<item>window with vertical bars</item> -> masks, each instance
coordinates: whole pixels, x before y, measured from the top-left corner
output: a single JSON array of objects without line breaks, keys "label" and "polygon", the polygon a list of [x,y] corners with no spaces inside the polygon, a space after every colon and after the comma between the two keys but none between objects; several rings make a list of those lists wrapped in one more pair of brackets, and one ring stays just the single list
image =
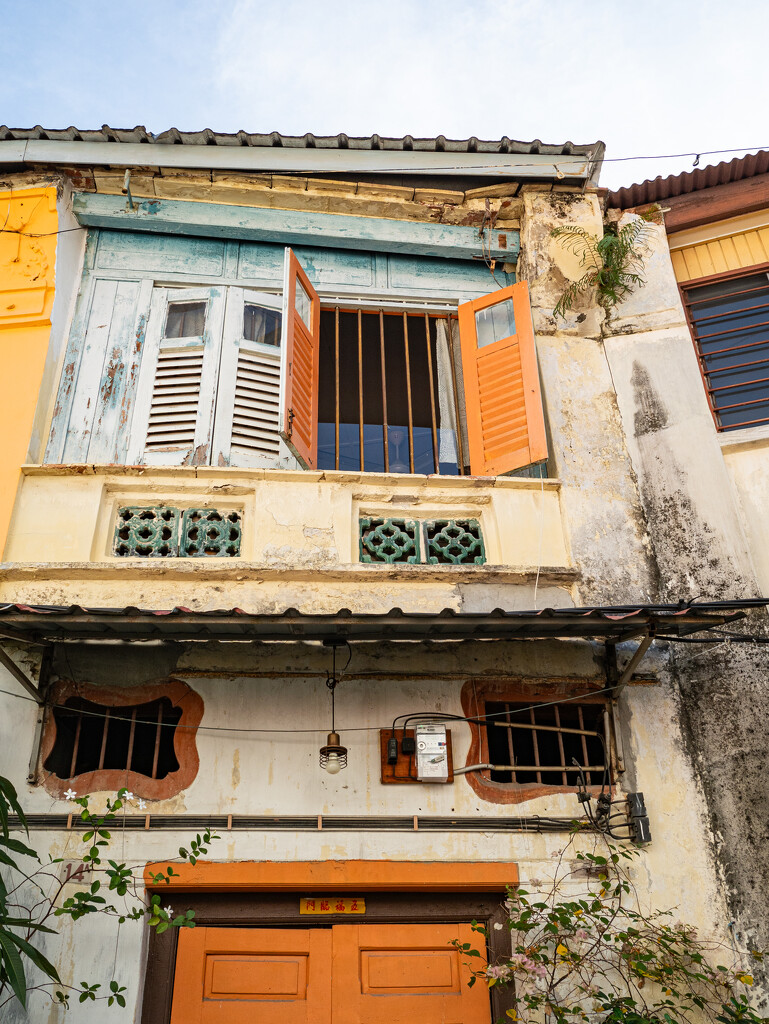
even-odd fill
[{"label": "window with vertical bars", "polygon": [[44,768],[61,779],[70,779],[82,774],[95,771],[124,770],[133,772],[151,779],[162,779],[179,768],[174,746],[176,727],[183,712],[166,697],[136,705],[107,706],[78,697],[71,697],[53,711],[56,728],[55,744],[44,764]]},{"label": "window with vertical bars", "polygon": [[693,336],[709,401],[718,429],[724,431],[769,423],[769,274],[764,272],[743,275],[683,289],[684,302]]},{"label": "window with vertical bars", "polygon": [[485,725],[489,762],[497,767],[490,771],[491,781],[521,786],[530,785],[563,788],[576,787],[581,769],[589,786],[610,782],[606,732],[603,703],[581,703],[568,701],[532,706],[532,702],[485,701],[485,712],[488,717]]},{"label": "window with vertical bars", "polygon": [[460,429],[463,412],[453,346],[452,317],[387,309],[349,310],[338,308],[321,310],[318,430],[318,468],[373,472],[461,475],[466,472]]}]

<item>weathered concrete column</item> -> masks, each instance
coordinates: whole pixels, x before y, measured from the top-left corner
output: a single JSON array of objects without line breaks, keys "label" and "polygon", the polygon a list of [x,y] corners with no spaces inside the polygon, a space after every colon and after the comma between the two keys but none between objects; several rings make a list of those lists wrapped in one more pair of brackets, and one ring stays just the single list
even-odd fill
[{"label": "weathered concrete column", "polygon": [[529,283],[550,446],[549,472],[563,482],[562,502],[574,560],[582,575],[578,598],[581,603],[620,604],[650,599],[656,590],[641,504],[615,398],[614,387],[601,333],[604,313],[591,292],[584,295],[565,319],[555,319],[552,311],[567,285],[583,275],[578,259],[551,236],[552,228],[573,223],[600,237],[603,222],[596,194],[544,191],[535,186],[524,186],[524,212],[521,228],[521,254],[518,275]]}]

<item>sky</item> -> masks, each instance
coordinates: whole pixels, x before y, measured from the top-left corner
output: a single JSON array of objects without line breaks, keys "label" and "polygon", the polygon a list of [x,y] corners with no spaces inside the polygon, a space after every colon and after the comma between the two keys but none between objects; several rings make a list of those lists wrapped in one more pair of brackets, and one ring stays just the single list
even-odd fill
[{"label": "sky", "polygon": [[[432,137],[500,139],[587,144],[603,139],[608,147],[600,184],[613,188],[692,168],[695,158],[661,159],[671,154],[700,153],[700,167],[769,146],[768,4],[762,0],[645,0],[640,4],[622,0],[356,0],[153,0],[35,0],[0,0],[0,123],[12,127],[83,128],[144,126],[155,135],[166,129],[264,132]],[[739,151],[707,156],[711,150]]]}]

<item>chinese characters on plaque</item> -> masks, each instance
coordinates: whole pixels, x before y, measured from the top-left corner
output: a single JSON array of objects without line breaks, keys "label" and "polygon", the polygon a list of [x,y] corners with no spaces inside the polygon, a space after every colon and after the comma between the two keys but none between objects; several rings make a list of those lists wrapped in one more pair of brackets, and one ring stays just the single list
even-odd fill
[{"label": "chinese characters on plaque", "polygon": [[300,914],[318,915],[323,914],[365,914],[365,902],[364,898],[344,897],[327,897],[300,898]]}]

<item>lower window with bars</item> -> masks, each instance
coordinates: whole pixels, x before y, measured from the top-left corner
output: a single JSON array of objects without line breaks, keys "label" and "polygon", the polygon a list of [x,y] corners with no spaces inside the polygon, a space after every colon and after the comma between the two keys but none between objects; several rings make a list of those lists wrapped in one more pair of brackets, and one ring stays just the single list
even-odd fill
[{"label": "lower window with bars", "polygon": [[468,781],[479,795],[492,802],[511,803],[556,792],[574,792],[583,782],[591,789],[612,785],[610,716],[607,702],[599,697],[578,697],[573,689],[556,684],[552,688],[529,697],[524,686],[507,687],[503,684],[480,681],[466,685],[463,695],[463,706],[468,717],[477,717],[479,723],[472,725],[473,737],[467,763],[491,766],[466,774]]},{"label": "lower window with bars", "polygon": [[125,787],[139,796],[151,799],[166,799],[187,786],[197,772],[198,760],[195,742],[195,733],[202,714],[202,701],[192,690],[176,681],[124,691],[119,703],[111,703],[98,687],[88,684],[66,686],[52,697],[53,706],[44,731],[41,759],[46,788],[60,797],[66,789],[75,788],[81,795],[87,792]]}]

